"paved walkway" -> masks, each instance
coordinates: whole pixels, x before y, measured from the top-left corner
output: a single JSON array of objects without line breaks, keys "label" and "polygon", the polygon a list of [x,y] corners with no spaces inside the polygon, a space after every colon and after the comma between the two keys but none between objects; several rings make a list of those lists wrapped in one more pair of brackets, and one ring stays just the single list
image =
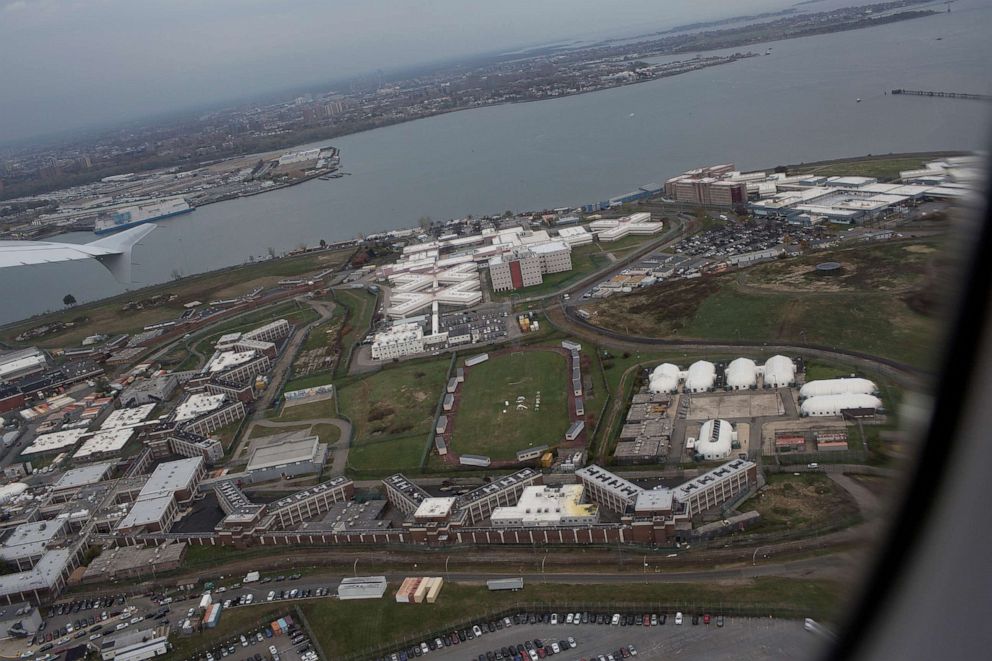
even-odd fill
[{"label": "paved walkway", "polygon": [[867,488],[850,477],[842,473],[832,472],[828,472],[827,477],[850,494],[857,504],[862,514],[866,519],[870,519],[878,515],[882,508],[879,498]]}]

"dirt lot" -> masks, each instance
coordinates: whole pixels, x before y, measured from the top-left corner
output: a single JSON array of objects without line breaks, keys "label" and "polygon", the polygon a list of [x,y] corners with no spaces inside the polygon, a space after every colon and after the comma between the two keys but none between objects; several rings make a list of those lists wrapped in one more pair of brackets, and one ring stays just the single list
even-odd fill
[{"label": "dirt lot", "polygon": [[853,523],[860,518],[858,506],[849,494],[823,474],[811,473],[796,474],[775,474],[768,477],[766,486],[755,496],[739,506],[741,511],[756,510],[761,514],[762,522],[754,528],[763,532],[781,530],[814,529],[849,521]]}]

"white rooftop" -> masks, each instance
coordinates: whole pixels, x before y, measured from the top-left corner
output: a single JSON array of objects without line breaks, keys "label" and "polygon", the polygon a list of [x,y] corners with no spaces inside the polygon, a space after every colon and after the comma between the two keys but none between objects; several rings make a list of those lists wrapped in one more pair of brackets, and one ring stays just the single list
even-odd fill
[{"label": "white rooftop", "polygon": [[99,432],[85,441],[76,452],[73,456],[76,459],[83,459],[95,454],[118,452],[127,444],[135,433],[133,429],[125,428],[118,428]]},{"label": "white rooftop", "polygon": [[222,394],[213,395],[205,393],[193,393],[176,408],[175,415],[175,421],[180,422],[196,418],[219,408],[223,405],[226,399],[226,395]]},{"label": "white rooftop", "polygon": [[35,438],[31,445],[23,450],[21,454],[34,454],[54,451],[63,448],[73,446],[87,433],[85,429],[68,429],[44,435]]},{"label": "white rooftop", "polygon": [[157,404],[149,403],[138,407],[118,409],[112,412],[105,420],[99,429],[103,430],[133,426],[145,421]]},{"label": "white rooftop", "polygon": [[52,487],[53,491],[58,491],[75,488],[102,481],[113,467],[115,462],[111,461],[95,463],[71,469],[62,474]]},{"label": "white rooftop", "polygon": [[449,516],[453,508],[456,498],[452,497],[432,497],[423,500],[415,512],[414,518],[433,518]]},{"label": "white rooftop", "polygon": [[202,371],[212,373],[222,372],[250,361],[257,353],[253,350],[247,351],[223,351],[215,353]]}]

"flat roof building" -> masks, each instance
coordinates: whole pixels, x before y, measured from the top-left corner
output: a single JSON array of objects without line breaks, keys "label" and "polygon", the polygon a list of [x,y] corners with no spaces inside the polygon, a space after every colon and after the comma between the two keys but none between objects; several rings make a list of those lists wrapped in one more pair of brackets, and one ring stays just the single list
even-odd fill
[{"label": "flat roof building", "polygon": [[295,477],[300,475],[320,473],[326,460],[327,445],[320,443],[318,436],[311,436],[303,439],[286,441],[257,448],[252,452],[245,470],[251,477],[252,481],[256,482]]}]

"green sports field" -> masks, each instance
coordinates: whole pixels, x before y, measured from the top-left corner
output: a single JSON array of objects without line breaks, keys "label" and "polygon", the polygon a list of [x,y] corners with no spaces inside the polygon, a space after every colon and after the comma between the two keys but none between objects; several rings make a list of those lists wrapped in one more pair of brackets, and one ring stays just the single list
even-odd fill
[{"label": "green sports field", "polygon": [[[568,361],[563,355],[549,351],[518,351],[493,357],[488,361],[468,369],[462,389],[461,400],[453,421],[452,450],[460,454],[480,454],[496,459],[514,459],[516,450],[539,445],[553,445],[561,441],[569,425],[568,392],[570,377]],[[536,400],[539,392],[541,397],[539,407]],[[518,404],[517,397],[524,397]]]}]

